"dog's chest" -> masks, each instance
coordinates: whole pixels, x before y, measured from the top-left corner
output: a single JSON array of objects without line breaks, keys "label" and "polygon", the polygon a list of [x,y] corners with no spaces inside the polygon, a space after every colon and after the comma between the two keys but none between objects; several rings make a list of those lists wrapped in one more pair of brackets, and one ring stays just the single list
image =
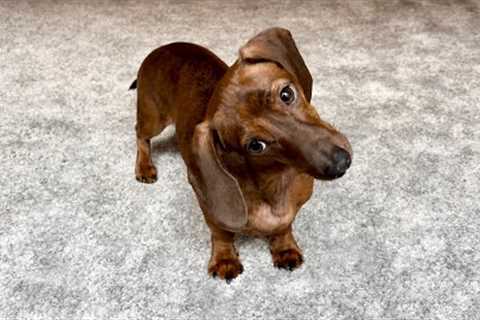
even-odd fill
[{"label": "dog's chest", "polygon": [[293,221],[300,207],[310,198],[313,188],[313,178],[307,175],[295,174],[280,182],[278,186],[278,191],[273,194],[269,194],[270,198],[265,199],[265,193],[263,199],[258,194],[247,194],[246,199],[248,208],[248,222],[244,232],[246,233],[260,235],[269,235],[286,229]]},{"label": "dog's chest", "polygon": [[249,209],[248,220],[245,232],[247,233],[259,235],[268,235],[287,228],[292,222],[295,217],[297,211],[293,208],[282,208],[279,210],[264,202],[262,202]]}]

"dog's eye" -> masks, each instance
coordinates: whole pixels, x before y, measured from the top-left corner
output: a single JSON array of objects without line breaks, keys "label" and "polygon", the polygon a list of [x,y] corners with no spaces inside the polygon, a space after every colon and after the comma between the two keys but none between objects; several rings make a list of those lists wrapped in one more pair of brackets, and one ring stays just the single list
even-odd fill
[{"label": "dog's eye", "polygon": [[257,139],[253,139],[248,143],[247,148],[247,150],[252,153],[258,154],[262,152],[266,149],[267,145],[265,142]]},{"label": "dog's eye", "polygon": [[290,86],[285,86],[280,92],[280,99],[285,103],[288,105],[292,103],[295,99],[295,94],[293,90]]}]

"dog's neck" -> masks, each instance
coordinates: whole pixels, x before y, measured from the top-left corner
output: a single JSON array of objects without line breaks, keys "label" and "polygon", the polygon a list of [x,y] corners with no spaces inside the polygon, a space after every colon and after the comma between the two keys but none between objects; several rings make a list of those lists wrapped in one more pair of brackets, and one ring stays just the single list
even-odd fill
[{"label": "dog's neck", "polygon": [[238,161],[236,162],[229,159],[228,163],[235,164],[235,168],[227,168],[237,180],[244,196],[249,206],[266,205],[270,206],[273,210],[277,211],[288,207],[288,193],[289,187],[299,173],[292,167],[280,164],[261,170],[255,170],[247,163]]}]

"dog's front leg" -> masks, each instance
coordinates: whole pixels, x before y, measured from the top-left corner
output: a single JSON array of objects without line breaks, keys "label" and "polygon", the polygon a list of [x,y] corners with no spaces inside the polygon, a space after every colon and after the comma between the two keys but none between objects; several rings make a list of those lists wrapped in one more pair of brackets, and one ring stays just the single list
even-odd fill
[{"label": "dog's front leg", "polygon": [[292,229],[291,224],[287,229],[282,232],[269,237],[270,252],[271,252],[273,263],[275,267],[286,269],[291,271],[300,266],[303,262],[303,257],[301,251],[296,242],[292,233]]},{"label": "dog's front leg", "polygon": [[243,272],[243,267],[240,261],[238,253],[234,245],[234,233],[222,230],[214,226],[210,226],[212,234],[212,252],[208,267],[208,273],[214,277],[218,276],[219,278],[224,279],[229,283],[233,279]]}]

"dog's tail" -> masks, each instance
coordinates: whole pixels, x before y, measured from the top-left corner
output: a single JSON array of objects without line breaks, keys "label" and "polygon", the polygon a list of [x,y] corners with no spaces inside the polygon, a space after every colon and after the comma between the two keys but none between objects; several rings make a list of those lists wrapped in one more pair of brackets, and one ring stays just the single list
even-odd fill
[{"label": "dog's tail", "polygon": [[132,83],[129,88],[129,90],[133,90],[137,88],[137,79],[135,79]]}]

